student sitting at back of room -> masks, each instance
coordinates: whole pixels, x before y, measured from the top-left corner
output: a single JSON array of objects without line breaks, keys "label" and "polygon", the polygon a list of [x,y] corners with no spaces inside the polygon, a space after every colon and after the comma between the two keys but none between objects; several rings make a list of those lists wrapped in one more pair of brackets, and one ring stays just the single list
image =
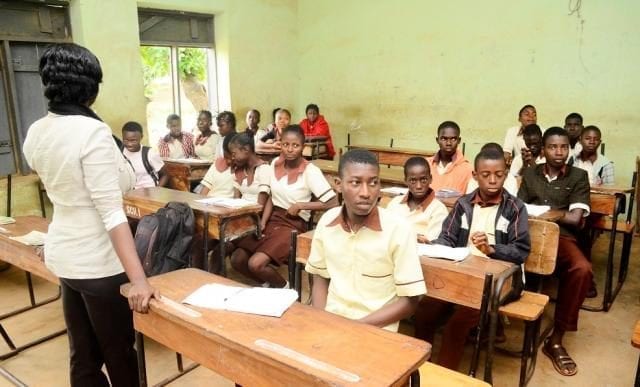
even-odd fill
[{"label": "student sitting at back of room", "polygon": [[[525,204],[502,188],[507,174],[507,168],[503,153],[495,149],[484,149],[475,158],[473,176],[479,186],[477,190],[460,198],[444,222],[440,236],[431,243],[455,247],[469,247],[472,254],[514,263],[519,265],[523,264],[530,251],[530,239],[528,231],[528,217]],[[464,345],[470,330],[478,324],[480,315],[478,310],[426,297],[420,304],[416,312],[415,319],[416,337],[420,338],[432,343],[439,321],[453,308],[454,312],[445,324],[438,364],[454,370],[458,369],[463,353]],[[515,273],[514,281],[513,296],[519,296],[523,283],[515,280],[523,277],[521,273]]]},{"label": "student sitting at back of room", "polygon": [[466,192],[467,185],[472,176],[473,167],[458,148],[461,141],[459,125],[452,121],[445,121],[438,126],[436,140],[440,150],[433,156],[428,158],[428,160],[433,179],[431,183],[431,188],[439,195],[441,190],[452,190],[459,194]]},{"label": "student sitting at back of room", "polygon": [[160,139],[158,145],[158,150],[161,157],[166,158],[176,159],[191,158],[195,157],[194,142],[194,138],[192,134],[182,131],[181,126],[181,120],[179,116],[175,114],[172,114],[167,117],[166,123],[170,133]]},{"label": "student sitting at back of room", "polygon": [[[518,182],[516,178],[508,173],[505,179],[503,186],[505,190],[513,196],[517,196],[518,188]],[[497,143],[492,142],[490,143],[484,144],[481,148],[480,152],[485,151],[483,150],[491,149],[504,154],[503,148]],[[466,193],[468,194],[474,192],[478,187],[478,183],[476,179],[471,179],[468,184]]]},{"label": "student sitting at back of room", "polygon": [[223,111],[218,114],[216,118],[216,122],[220,138],[216,152],[216,156],[215,159],[221,158],[225,158],[224,152],[226,152],[223,146],[223,141],[227,136],[232,137],[236,132],[236,118],[233,112],[229,111]]},{"label": "student sitting at back of room", "polygon": [[525,144],[525,147],[521,149],[519,154],[514,158],[510,167],[509,175],[517,177],[521,176],[524,168],[532,167],[536,165],[545,163],[545,159],[542,153],[542,133],[540,127],[536,124],[532,124],[526,126],[523,130],[523,136]]},{"label": "student sitting at back of room", "polygon": [[570,151],[569,156],[577,155],[582,149],[580,141],[580,137],[584,128],[583,123],[583,118],[581,114],[575,112],[568,114],[565,120],[564,128],[567,132],[569,136]]},{"label": "student sitting at back of room", "polygon": [[232,135],[227,135],[222,142],[223,144],[223,156],[217,158],[211,166],[202,180],[201,184],[203,187],[199,193],[204,196],[224,198],[234,198],[234,176],[232,172],[232,158],[229,145],[233,137]]},{"label": "student sitting at back of room", "polygon": [[603,155],[598,154],[598,149],[601,143],[601,132],[598,127],[590,125],[584,128],[580,137],[581,151],[576,155],[570,156],[568,164],[584,170],[588,173],[589,180],[591,185],[613,185],[615,182],[615,172],[613,162],[608,159]]},{"label": "student sitting at back of room", "polygon": [[442,224],[448,213],[446,206],[435,197],[435,192],[429,187],[432,179],[429,165],[424,157],[411,157],[404,163],[404,171],[405,183],[410,191],[405,195],[397,196],[390,201],[386,208],[388,210],[412,223],[419,243],[429,243],[438,237],[442,228]]},{"label": "student sitting at back of room", "polygon": [[194,141],[195,153],[197,158],[205,160],[213,161],[217,152],[218,144],[221,140],[219,135],[211,129],[212,121],[212,115],[210,111],[206,110],[201,110],[198,116],[197,125],[198,130]]},{"label": "student sitting at back of room", "polygon": [[279,109],[275,114],[275,124],[274,128],[262,137],[256,144],[256,151],[259,153],[276,153],[281,152],[281,142],[283,130],[289,126],[291,118],[290,112],[286,109]]},{"label": "student sitting at back of room", "polygon": [[327,150],[329,158],[333,160],[335,153],[329,126],[323,115],[320,114],[319,107],[315,104],[308,104],[305,110],[306,114],[306,119],[301,120],[300,125],[303,129],[306,137],[315,136],[322,136],[327,137]]},{"label": "student sitting at back of room", "polygon": [[523,137],[523,129],[528,125],[537,123],[537,112],[535,107],[531,105],[525,105],[520,109],[518,117],[519,125],[509,128],[506,133],[503,145],[504,153],[507,164],[510,165],[513,159],[525,145]]},{"label": "student sitting at back of room", "polygon": [[259,124],[261,119],[261,115],[259,111],[255,109],[252,109],[247,112],[245,120],[247,126],[245,130],[246,133],[249,133],[254,140],[254,145],[258,141],[265,135],[267,134],[267,130],[259,127]]},{"label": "student sitting at back of room", "polygon": [[122,129],[123,147],[122,151],[125,157],[130,161],[136,176],[136,182],[135,189],[158,186],[166,186],[168,181],[168,176],[164,171],[164,164],[158,153],[149,147],[141,145],[141,140],[143,136],[143,130],[141,124],[131,121],[124,124]]},{"label": "student sitting at back of room", "polygon": [[394,331],[398,330],[399,321],[413,313],[426,289],[416,246],[415,235],[407,222],[393,212],[377,206],[380,189],[379,166],[375,155],[369,151],[356,149],[346,153],[341,157],[339,165],[339,177],[336,181],[338,191],[343,195],[343,206],[329,210],[320,219],[314,233],[310,255],[305,270],[313,275],[312,306],[364,323]]},{"label": "student sitting at back of room", "polygon": [[245,237],[234,243],[237,248],[232,254],[231,261],[233,268],[248,277],[275,288],[288,287],[288,283],[272,265],[287,264],[290,245],[291,231],[305,232],[311,215],[310,211],[323,211],[338,205],[338,201],[335,193],[319,168],[303,158],[304,135],[299,125],[292,125],[283,130],[281,140],[282,154],[270,163],[270,182],[272,207],[266,206],[262,217],[268,219],[261,239],[256,239],[253,235]]}]

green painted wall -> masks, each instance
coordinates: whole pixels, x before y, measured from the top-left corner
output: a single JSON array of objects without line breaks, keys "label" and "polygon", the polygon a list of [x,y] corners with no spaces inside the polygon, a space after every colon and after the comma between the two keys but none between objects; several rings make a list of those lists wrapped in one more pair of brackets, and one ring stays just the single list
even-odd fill
[{"label": "green painted wall", "polygon": [[640,62],[639,27],[640,2],[595,0],[583,2],[579,13],[570,14],[568,6],[577,2],[554,0],[519,1],[495,0],[486,2],[415,0],[392,1],[382,0],[299,0],[298,5],[298,31],[300,86],[298,106],[302,108],[309,102],[317,102],[329,121],[339,145],[345,145],[347,132],[352,128],[352,142],[388,145],[391,137],[397,146],[435,149],[435,128],[443,120],[455,120],[461,125],[463,141],[467,142],[467,155],[474,156],[481,144],[490,141],[502,142],[506,128],[516,124],[519,107],[529,103],[536,105],[541,126],[563,125],[566,114],[576,110],[584,115],[586,124],[594,124],[603,129],[607,156],[615,161],[618,175],[629,182],[636,154],[640,153],[640,137],[636,133],[640,118],[638,111],[640,80],[637,69]]}]

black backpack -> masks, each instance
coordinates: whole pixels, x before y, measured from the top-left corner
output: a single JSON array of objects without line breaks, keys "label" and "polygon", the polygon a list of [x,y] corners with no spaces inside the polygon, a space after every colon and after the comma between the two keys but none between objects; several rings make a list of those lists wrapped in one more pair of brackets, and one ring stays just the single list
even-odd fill
[{"label": "black backpack", "polygon": [[160,208],[156,213],[144,216],[139,221],[135,235],[135,245],[146,275],[151,276],[183,268],[189,266],[191,255],[191,243],[193,238],[195,223],[195,218],[192,210],[187,204],[178,202],[169,202],[164,208]]}]

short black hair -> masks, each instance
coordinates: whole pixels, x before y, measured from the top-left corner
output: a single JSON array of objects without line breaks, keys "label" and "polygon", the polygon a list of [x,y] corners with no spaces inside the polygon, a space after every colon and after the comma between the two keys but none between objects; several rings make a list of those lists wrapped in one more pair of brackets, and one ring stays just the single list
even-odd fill
[{"label": "short black hair", "polygon": [[483,148],[476,156],[474,162],[474,169],[477,170],[479,162],[483,160],[498,160],[496,161],[502,160],[506,164],[503,151],[496,148],[492,146],[491,147]]},{"label": "short black hair", "polygon": [[175,114],[169,114],[167,117],[166,122],[167,126],[171,121],[176,120],[181,121],[181,120],[180,116],[174,113]]},{"label": "short black hair", "polygon": [[546,145],[547,140],[552,136],[561,136],[566,137],[568,140],[569,138],[568,132],[563,128],[559,127],[550,127],[544,132],[542,140],[543,141],[543,145]]},{"label": "short black hair", "polygon": [[283,129],[281,136],[284,137],[287,133],[292,133],[299,137],[302,143],[306,142],[305,141],[305,138],[304,131],[301,126],[294,124],[295,125],[290,125]]},{"label": "short black hair", "polygon": [[103,74],[99,61],[95,55],[86,48],[73,43],[62,43],[48,46],[40,58],[38,70],[44,89],[44,96],[52,103],[86,104],[93,101],[97,97]]},{"label": "short black hair", "polygon": [[421,166],[426,168],[428,174],[430,174],[430,169],[429,165],[427,161],[424,157],[417,156],[413,156],[406,160],[406,161],[403,168],[404,170],[404,175],[406,179],[408,172],[408,170],[411,168],[415,166]]},{"label": "short black hair", "polygon": [[127,132],[139,132],[142,136],[143,132],[143,129],[141,125],[137,122],[133,121],[129,121],[124,124],[122,128],[122,133]]},{"label": "short black hair", "polygon": [[220,122],[224,121],[230,124],[234,130],[235,132],[236,124],[236,118],[233,112],[229,111],[223,111],[218,114],[216,118],[216,123],[219,127]]},{"label": "short black hair", "polygon": [[583,119],[582,115],[576,112],[571,112],[573,113],[568,114],[565,119],[565,122],[569,120],[570,119],[578,119],[581,125],[583,123]]},{"label": "short black hair", "polygon": [[255,147],[254,140],[253,136],[246,132],[242,132],[231,136],[226,137],[233,137],[230,141],[229,145],[235,144],[241,147],[247,146],[253,154],[255,151]]},{"label": "short black hair", "polygon": [[582,135],[587,132],[593,132],[597,133],[599,137],[602,137],[602,135],[601,131],[597,126],[593,125],[587,125],[582,131]]},{"label": "short black hair", "polygon": [[523,136],[528,136],[537,135],[541,137],[542,137],[542,132],[540,128],[537,124],[529,124],[523,128]]},{"label": "short black hair", "polygon": [[308,105],[307,105],[305,109],[305,114],[310,110],[312,109],[316,111],[318,114],[320,111],[318,105],[312,103]]},{"label": "short black hair", "polygon": [[518,117],[522,116],[525,110],[530,108],[534,110],[536,110],[535,106],[528,104],[526,105],[524,105],[519,111]]},{"label": "short black hair", "polygon": [[210,111],[206,110],[201,110],[199,113],[199,115],[202,115],[203,114],[207,116],[209,120],[212,120],[212,113]]},{"label": "short black hair", "polygon": [[339,177],[343,177],[343,173],[346,165],[351,164],[365,164],[375,166],[379,171],[379,166],[378,161],[374,153],[368,150],[364,149],[352,149],[343,154],[339,162],[338,173],[339,171]]},{"label": "short black hair", "polygon": [[455,130],[457,133],[459,138],[460,134],[460,128],[458,124],[456,122],[452,121],[444,121],[438,126],[437,131],[437,135],[439,136],[441,131],[447,128],[451,128]]},{"label": "short black hair", "polygon": [[275,122],[275,117],[277,112],[282,108],[278,107],[277,107],[272,110],[272,121]]},{"label": "short black hair", "polygon": [[286,113],[291,119],[291,115],[290,111],[284,108],[279,108],[281,109],[278,109],[274,115],[274,120],[275,122],[275,117],[279,111],[280,112]]},{"label": "short black hair", "polygon": [[485,144],[481,147],[480,151],[492,149],[490,150],[496,150],[504,155],[504,152],[502,146],[499,144],[494,142],[490,142]]},{"label": "short black hair", "polygon": [[250,109],[247,113],[247,114],[253,112],[257,114],[258,118],[262,117],[261,116],[261,114],[259,110],[255,109]]}]

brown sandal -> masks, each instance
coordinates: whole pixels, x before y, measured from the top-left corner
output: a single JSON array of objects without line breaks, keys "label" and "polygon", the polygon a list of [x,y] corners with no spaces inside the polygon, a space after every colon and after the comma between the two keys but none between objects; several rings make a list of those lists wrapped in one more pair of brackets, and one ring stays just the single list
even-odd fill
[{"label": "brown sandal", "polygon": [[[542,350],[545,355],[550,358],[554,367],[558,373],[564,376],[571,376],[575,375],[578,371],[577,365],[573,359],[569,355],[565,348],[560,344],[556,344],[549,346],[549,340],[547,339],[544,343]],[[572,365],[574,366],[573,370],[570,370],[566,367]]]}]

